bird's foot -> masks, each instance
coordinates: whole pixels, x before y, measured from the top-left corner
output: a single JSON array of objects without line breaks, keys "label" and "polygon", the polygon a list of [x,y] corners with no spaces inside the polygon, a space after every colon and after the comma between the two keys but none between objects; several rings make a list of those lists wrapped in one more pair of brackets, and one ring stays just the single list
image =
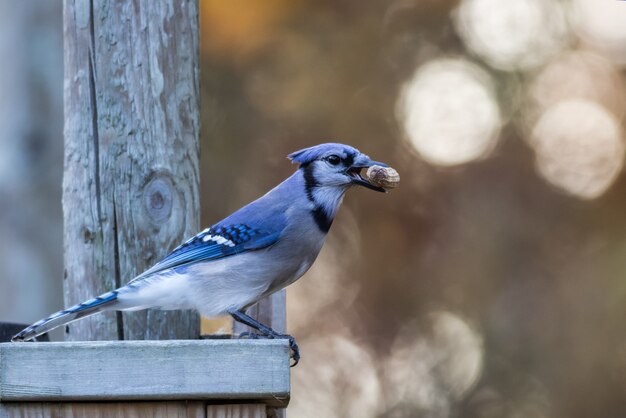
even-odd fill
[{"label": "bird's foot", "polygon": [[[243,311],[231,307],[227,311],[236,321],[258,330],[262,334],[268,338],[288,339],[291,352],[291,356],[294,360],[294,364],[290,365],[293,367],[298,364],[300,357],[299,348],[293,336],[286,334],[281,334],[276,332],[269,327],[262,324],[253,318],[247,315]],[[244,337],[251,338],[261,338],[261,335],[248,332],[245,332],[239,335],[240,338]]]},{"label": "bird's foot", "polygon": [[299,362],[300,358],[299,348],[294,337],[290,335],[286,334],[280,334],[276,333],[272,338],[283,339],[288,339],[289,343],[289,346],[291,350],[291,357],[295,362],[289,366],[294,368]]},{"label": "bird's foot", "polygon": [[260,339],[264,338],[273,339],[286,339],[289,341],[289,345],[291,352],[291,357],[295,362],[289,367],[293,367],[299,363],[300,357],[299,348],[294,337],[290,335],[277,333],[275,332],[268,335],[260,334],[246,331],[239,334],[237,338],[244,339]]}]

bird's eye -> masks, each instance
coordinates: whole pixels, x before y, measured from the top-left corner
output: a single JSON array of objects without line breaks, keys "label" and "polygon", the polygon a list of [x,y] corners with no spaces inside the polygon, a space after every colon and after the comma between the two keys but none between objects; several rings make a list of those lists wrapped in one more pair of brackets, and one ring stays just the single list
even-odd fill
[{"label": "bird's eye", "polygon": [[329,164],[333,165],[337,165],[341,162],[341,158],[339,156],[335,155],[331,155],[327,157],[326,156],[326,160]]}]

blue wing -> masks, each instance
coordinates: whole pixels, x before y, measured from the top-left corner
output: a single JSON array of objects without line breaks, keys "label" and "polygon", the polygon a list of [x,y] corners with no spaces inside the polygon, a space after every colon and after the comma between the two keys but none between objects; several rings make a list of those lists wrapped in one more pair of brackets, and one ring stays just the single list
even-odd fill
[{"label": "blue wing", "polygon": [[248,251],[261,249],[274,244],[279,238],[282,228],[276,231],[269,231],[253,228],[245,224],[240,223],[231,225],[217,225],[206,229],[174,249],[171,253],[158,263],[135,279],[136,280],[165,270],[189,265],[197,262],[217,259]]},{"label": "blue wing", "polygon": [[287,224],[286,211],[295,197],[283,191],[279,193],[279,186],[265,195],[235,212],[220,222],[206,229],[176,248],[161,261],[132,281],[134,281],[170,269],[186,266],[195,263],[213,260],[263,248],[270,246],[277,241]]}]

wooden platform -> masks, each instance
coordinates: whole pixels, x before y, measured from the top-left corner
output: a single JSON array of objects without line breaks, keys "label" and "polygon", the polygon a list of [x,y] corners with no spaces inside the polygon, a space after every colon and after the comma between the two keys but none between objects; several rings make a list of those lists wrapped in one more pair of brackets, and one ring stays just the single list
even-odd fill
[{"label": "wooden platform", "polygon": [[[204,409],[204,404],[217,403],[259,404],[271,407],[284,407],[288,404],[290,393],[289,349],[287,340],[174,340],[170,341],[121,341],[46,343],[0,343],[0,416],[7,416],[20,405],[31,410],[61,409],[77,402],[111,402],[112,407],[124,401],[191,401],[187,403],[167,402],[162,404],[161,408],[185,409],[189,407]],[[34,416],[48,416],[37,412]],[[82,408],[89,408],[87,403]]]}]

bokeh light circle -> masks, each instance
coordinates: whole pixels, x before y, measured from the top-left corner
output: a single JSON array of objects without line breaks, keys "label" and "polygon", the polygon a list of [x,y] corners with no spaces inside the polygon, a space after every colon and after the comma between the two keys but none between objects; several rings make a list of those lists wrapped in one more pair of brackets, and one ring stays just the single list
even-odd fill
[{"label": "bokeh light circle", "polygon": [[528,89],[529,104],[542,113],[549,107],[561,101],[576,98],[583,99],[599,103],[616,116],[623,116],[626,100],[624,89],[624,83],[617,67],[604,57],[589,51],[571,51],[560,56],[542,69],[534,78]]},{"label": "bokeh light circle", "polygon": [[302,351],[307,353],[307,361],[302,361],[293,372],[292,400],[289,406],[289,414],[296,417],[311,418],[323,417],[328,418],[358,417],[373,418],[380,416],[380,408],[382,404],[381,387],[374,360],[364,347],[346,336],[332,334],[299,342]]},{"label": "bokeh light circle", "polygon": [[622,65],[626,65],[626,2],[615,0],[573,0],[571,7],[571,20],[573,21],[576,32],[585,43],[602,52],[612,61]]},{"label": "bokeh light circle", "polygon": [[481,335],[474,330],[459,316],[447,311],[440,311],[429,314],[428,332],[418,332],[410,325],[398,335],[391,347],[391,354],[384,367],[385,387],[390,389],[387,397],[389,404],[397,409],[407,406],[409,411],[417,409],[431,412],[425,416],[450,416],[450,410],[453,404],[464,397],[475,385],[481,376],[484,362],[484,349]]},{"label": "bokeh light circle", "polygon": [[444,58],[432,61],[420,67],[411,80],[403,87],[397,109],[398,118],[402,122],[407,139],[419,154],[430,163],[445,166],[463,164],[487,155],[496,145],[501,125],[501,115],[497,102],[494,87],[489,74],[476,65],[461,59]]},{"label": "bokeh light circle", "polygon": [[590,199],[598,197],[608,189],[622,169],[624,158],[624,145],[620,124],[612,114],[599,104],[587,100],[575,99],[560,102],[549,108],[539,119],[532,132],[530,142],[536,153],[536,163],[538,171],[548,182],[569,193],[581,198]]},{"label": "bokeh light circle", "polygon": [[566,15],[559,2],[539,0],[518,0],[512,1],[490,0],[463,0],[456,11],[455,20],[457,31],[469,49],[496,68],[506,70],[528,69],[539,66],[565,47],[569,41],[569,36]]}]

